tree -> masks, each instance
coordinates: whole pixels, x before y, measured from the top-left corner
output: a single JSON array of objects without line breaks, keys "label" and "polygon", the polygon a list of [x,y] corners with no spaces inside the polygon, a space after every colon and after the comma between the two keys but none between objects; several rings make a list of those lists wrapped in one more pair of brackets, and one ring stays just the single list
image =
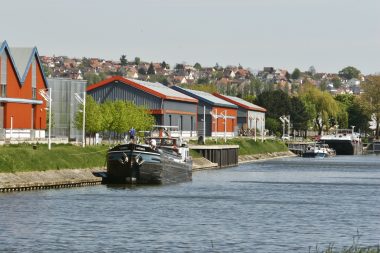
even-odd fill
[{"label": "tree", "polygon": [[376,123],[375,134],[376,139],[380,138],[379,137],[380,114],[380,113],[380,76],[369,76],[366,81],[361,84],[361,88],[363,89],[363,93],[361,95],[361,103],[365,106],[375,122]]},{"label": "tree", "polygon": [[176,70],[184,70],[185,68],[184,64],[176,64],[175,69]]},{"label": "tree", "polygon": [[[90,136],[94,136],[94,134],[101,131],[102,129],[103,119],[100,107],[90,95],[86,96],[85,118],[85,131],[87,135],[87,132]],[[82,129],[83,125],[83,105],[81,105],[79,110],[76,112],[75,117],[75,125],[77,129]]]},{"label": "tree", "polygon": [[139,65],[141,61],[140,58],[141,57],[135,57],[134,61],[135,65]]},{"label": "tree", "polygon": [[122,66],[126,66],[128,62],[127,63],[126,55],[123,54],[120,58],[120,65]]},{"label": "tree", "polygon": [[194,68],[198,70],[201,70],[202,68],[201,64],[197,62],[196,64],[195,62]]},{"label": "tree", "polygon": [[147,71],[145,67],[141,67],[138,69],[138,73],[141,75],[146,75],[147,73]]},{"label": "tree", "polygon": [[361,72],[357,69],[355,67],[350,66],[346,67],[337,73],[340,75],[339,76],[347,80],[349,80],[353,78],[359,78],[359,76]]},{"label": "tree", "polygon": [[299,79],[301,75],[301,71],[297,68],[295,68],[291,75],[291,78],[295,80]]},{"label": "tree", "polygon": [[327,128],[330,124],[330,118],[335,118],[339,110],[338,104],[328,92],[319,90],[313,85],[309,83],[306,83],[300,92],[300,98],[306,103],[310,103],[309,106],[313,107],[312,111],[315,111],[314,120],[315,125],[318,130],[318,134],[321,135],[324,126]]},{"label": "tree", "polygon": [[267,109],[267,113],[268,117],[274,118],[277,119],[283,115],[288,115],[290,112],[291,108],[290,99],[288,95],[289,94],[287,94],[281,90],[277,90],[273,91],[265,91],[259,95],[257,97],[256,104],[263,107]]},{"label": "tree", "polygon": [[169,69],[170,68],[169,64],[167,64],[164,60],[161,64],[161,67],[165,69]]},{"label": "tree", "polygon": [[95,73],[88,72],[84,74],[84,79],[87,80],[87,85],[91,85],[92,84],[97,83],[103,80],[102,77]]},{"label": "tree", "polygon": [[316,70],[314,66],[310,66],[308,71],[311,76],[314,76],[316,74]]},{"label": "tree", "polygon": [[250,83],[250,84],[255,95],[257,96],[262,93],[263,89],[264,89],[264,85],[262,81],[261,80],[257,78],[253,78]]},{"label": "tree", "polygon": [[335,88],[338,89],[342,86],[342,82],[340,78],[338,77],[333,77],[331,80],[332,83]]},{"label": "tree", "polygon": [[151,62],[147,71],[147,74],[150,75],[155,75],[156,73],[153,63]]},{"label": "tree", "polygon": [[293,124],[293,130],[301,131],[305,131],[305,137],[309,124],[308,126],[309,123],[312,119],[313,115],[308,111],[307,106],[304,101],[303,101],[298,97],[292,97],[290,100],[291,107],[290,114],[291,123]]}]

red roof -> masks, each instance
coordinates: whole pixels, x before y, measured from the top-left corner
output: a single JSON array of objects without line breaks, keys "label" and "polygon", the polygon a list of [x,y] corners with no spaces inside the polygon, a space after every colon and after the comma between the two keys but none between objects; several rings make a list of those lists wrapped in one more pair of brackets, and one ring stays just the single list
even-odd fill
[{"label": "red roof", "polygon": [[169,94],[164,94],[166,86],[165,87],[162,83],[162,88],[154,90],[158,84],[159,83],[149,83],[153,85],[151,86],[153,87],[148,87],[148,85],[144,85],[137,83],[141,81],[128,79],[120,76],[114,76],[112,77],[104,80],[95,84],[88,86],[86,90],[89,91],[96,89],[96,88],[104,86],[109,84],[115,81],[118,81],[122,83],[136,88],[150,94],[163,99],[172,100],[173,100],[196,103],[198,102],[198,100],[190,97],[178,92],[178,96],[174,95],[172,91],[175,91],[167,87],[167,89],[169,89]]},{"label": "red roof", "polygon": [[255,111],[265,112],[268,111],[264,108],[256,105],[244,100],[237,97],[228,96],[216,93],[213,93],[213,95],[229,102],[245,109]]}]

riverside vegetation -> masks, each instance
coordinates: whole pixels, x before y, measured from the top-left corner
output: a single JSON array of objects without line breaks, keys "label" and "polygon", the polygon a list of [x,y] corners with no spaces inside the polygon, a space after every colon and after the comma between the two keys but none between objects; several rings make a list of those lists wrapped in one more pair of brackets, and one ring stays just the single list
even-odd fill
[{"label": "riverside vegetation", "polygon": [[[84,148],[77,146],[68,144],[52,145],[52,149],[48,150],[47,144],[39,144],[34,146],[29,144],[19,144],[15,145],[5,145],[0,147],[0,173],[8,173],[32,171],[37,171],[86,168],[105,167],[106,157],[108,146],[98,145],[100,146],[87,146]],[[253,139],[243,138],[228,139],[226,144],[220,139],[217,144],[212,140],[207,140],[206,144],[211,145],[220,144],[235,145],[239,145],[239,155],[249,155],[265,153],[281,152],[289,150],[283,142],[275,141],[255,142]],[[191,155],[195,158],[201,157],[197,152],[191,150]]]}]

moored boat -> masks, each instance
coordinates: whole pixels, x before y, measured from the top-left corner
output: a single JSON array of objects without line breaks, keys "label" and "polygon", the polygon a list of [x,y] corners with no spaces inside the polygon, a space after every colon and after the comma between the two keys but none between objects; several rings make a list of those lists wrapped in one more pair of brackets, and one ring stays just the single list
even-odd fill
[{"label": "moored boat", "polygon": [[150,135],[145,138],[145,144],[140,144],[130,143],[118,145],[108,151],[107,156],[107,182],[114,183],[158,184],[167,184],[188,181],[192,180],[192,160],[189,154],[189,149],[186,144],[181,143],[180,137],[172,137],[166,127],[156,126],[156,129],[152,131]]},{"label": "moored boat", "polygon": [[328,144],[320,143],[315,143],[313,146],[309,145],[306,149],[302,155],[302,157],[315,158],[315,157],[320,158],[322,158],[334,156],[336,155],[335,150],[329,147]]},{"label": "moored boat", "polygon": [[337,155],[352,155],[361,154],[362,152],[362,144],[361,140],[360,135],[359,133],[355,133],[353,130],[349,129],[337,129],[334,134],[325,135],[321,136],[320,141],[329,145],[329,147],[333,148],[336,152]]}]

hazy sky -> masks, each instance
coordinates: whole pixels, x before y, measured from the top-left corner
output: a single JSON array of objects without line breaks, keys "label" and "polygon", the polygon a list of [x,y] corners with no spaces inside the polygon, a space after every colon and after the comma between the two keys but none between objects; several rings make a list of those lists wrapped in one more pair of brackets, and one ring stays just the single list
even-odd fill
[{"label": "hazy sky", "polygon": [[171,64],[186,62],[191,65],[198,61],[204,66],[213,66],[217,63],[222,66],[239,64],[254,69],[260,69],[265,66],[287,69],[291,72],[296,67],[307,71],[312,64],[318,72],[336,72],[349,65],[354,66],[366,74],[380,72],[380,0],[191,0],[25,0],[0,0],[0,22],[1,26],[0,39],[7,40],[10,46],[37,46],[41,55],[65,55],[71,57],[98,57],[108,59],[119,59],[122,54],[126,54],[128,60],[133,60],[136,55],[147,61],[165,61]]}]

